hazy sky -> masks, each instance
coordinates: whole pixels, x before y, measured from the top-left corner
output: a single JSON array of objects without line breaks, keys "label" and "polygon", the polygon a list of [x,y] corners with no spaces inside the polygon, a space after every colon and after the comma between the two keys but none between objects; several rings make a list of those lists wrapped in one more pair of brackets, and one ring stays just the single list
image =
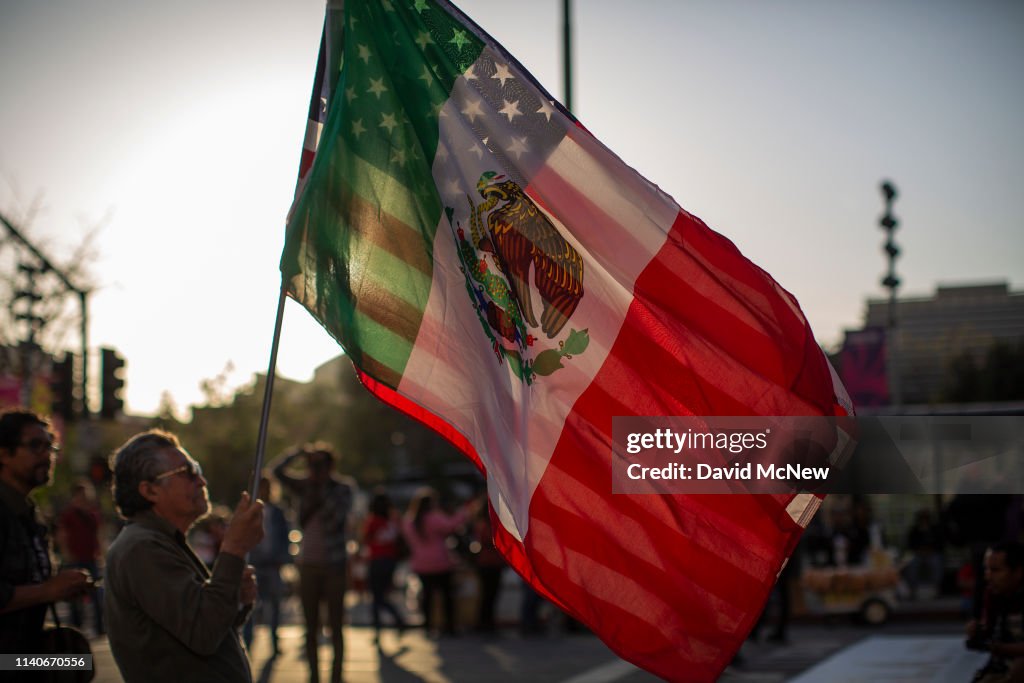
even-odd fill
[{"label": "hazy sky", "polygon": [[[861,321],[866,297],[884,296],[880,180],[890,177],[899,188],[897,241],[905,251],[897,265],[907,294],[929,294],[938,283],[1008,280],[1016,290],[1024,286],[1024,3],[1008,1],[789,1],[575,0],[575,111],[582,123],[624,160],[737,245],[798,298],[822,344],[833,345]],[[3,0],[0,7],[0,212],[17,219],[41,196],[41,207],[27,231],[59,258],[72,250],[89,225],[100,223],[90,344],[116,347],[128,358],[128,408],[150,413],[167,389],[182,407],[199,399],[198,384],[233,362],[237,384],[266,369],[278,287],[284,217],[291,202],[323,16],[323,0],[177,0],[173,3],[130,0]],[[555,95],[562,98],[560,0],[462,1],[459,6],[504,45]],[[333,341],[298,306],[288,306],[278,371],[301,380],[338,351]]]}]

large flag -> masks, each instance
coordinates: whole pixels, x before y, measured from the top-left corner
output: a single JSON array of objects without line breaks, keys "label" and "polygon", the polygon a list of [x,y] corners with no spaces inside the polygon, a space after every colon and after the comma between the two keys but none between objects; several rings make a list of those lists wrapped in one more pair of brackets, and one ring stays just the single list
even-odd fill
[{"label": "large flag", "polygon": [[304,305],[342,345],[369,391],[445,435],[485,473],[498,544],[512,565],[544,595],[595,631],[621,657],[671,680],[713,680],[724,669],[756,620],[778,573],[821,500],[813,495],[612,495],[612,417],[693,415],[843,415],[843,393],[794,298],[718,234],[613,155],[542,88],[509,53],[449,2],[426,0],[348,0],[329,2],[295,201],[290,213],[281,268],[289,296]]}]

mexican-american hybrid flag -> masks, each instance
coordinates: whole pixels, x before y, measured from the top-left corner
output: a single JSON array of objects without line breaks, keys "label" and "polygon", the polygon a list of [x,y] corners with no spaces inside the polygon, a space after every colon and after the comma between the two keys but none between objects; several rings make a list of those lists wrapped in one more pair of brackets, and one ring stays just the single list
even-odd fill
[{"label": "mexican-american hybrid flag", "polygon": [[617,416],[732,415],[843,415],[845,394],[823,356],[795,299],[722,237],[617,158],[541,87],[512,56],[452,4],[427,0],[347,0],[328,4],[295,202],[290,212],[281,267],[288,295],[305,306],[343,347],[369,391],[450,438],[485,474],[498,545],[512,566],[545,596],[589,627],[623,658],[670,680],[713,680],[726,666],[757,618],[777,575],[820,500],[813,495],[612,495],[612,417]]}]

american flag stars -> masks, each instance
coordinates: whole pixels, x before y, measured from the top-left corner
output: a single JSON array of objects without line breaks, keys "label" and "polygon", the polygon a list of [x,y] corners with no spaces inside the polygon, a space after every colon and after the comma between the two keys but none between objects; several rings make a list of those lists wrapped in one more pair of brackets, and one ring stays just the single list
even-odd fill
[{"label": "american flag stars", "polygon": [[[445,139],[447,126],[441,124],[437,144],[437,161],[459,156],[505,168],[511,178],[520,175],[514,166],[525,162],[563,135],[564,120],[556,115],[556,104],[528,87],[520,66],[505,55],[486,50],[482,54],[473,50],[476,38],[467,27],[438,24],[426,17],[436,10],[425,0],[415,0],[411,9],[424,21],[410,31],[398,31],[385,17],[362,14],[348,17],[351,34],[346,37],[346,80],[339,84],[348,122],[341,129],[362,158],[384,171],[403,177],[400,168],[407,168],[430,147],[430,131],[417,129],[411,122],[422,120],[418,109],[447,96],[449,105],[433,111],[443,122],[446,117],[457,117],[469,135],[456,145]],[[439,77],[453,61],[463,73],[452,85]],[[391,17],[395,8],[384,7]]]}]

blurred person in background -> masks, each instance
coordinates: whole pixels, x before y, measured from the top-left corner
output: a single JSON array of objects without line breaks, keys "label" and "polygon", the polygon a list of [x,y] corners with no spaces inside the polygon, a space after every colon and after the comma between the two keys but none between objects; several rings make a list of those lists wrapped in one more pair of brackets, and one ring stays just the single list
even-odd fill
[{"label": "blurred person in background", "polygon": [[520,590],[521,596],[519,608],[519,626],[520,634],[525,637],[532,637],[541,635],[546,631],[541,619],[541,608],[545,601],[526,580],[520,578]]},{"label": "blurred person in background", "polygon": [[230,509],[222,505],[211,506],[211,510],[191,528],[188,534],[188,541],[196,554],[208,568],[212,569],[220,550],[231,514]]},{"label": "blurred person in background", "polygon": [[238,630],[251,611],[256,595],[254,571],[245,565],[245,555],[263,538],[262,503],[244,492],[226,529],[212,572],[187,543],[186,536],[191,526],[210,510],[207,483],[197,462],[186,452],[174,434],[153,429],[132,437],[111,456],[114,502],[127,523],[108,549],[105,605],[110,649],[126,683],[180,683],[184,681],[224,681],[234,683],[252,683],[251,670]]},{"label": "blurred person in background", "polygon": [[873,510],[869,499],[864,496],[853,496],[851,504],[852,525],[848,529],[849,536],[848,563],[855,566],[867,564],[872,558],[872,553],[880,551],[884,548],[884,534],[880,524],[875,520]]},{"label": "blurred person in background", "polygon": [[77,598],[90,589],[92,580],[86,571],[79,569],[65,569],[54,575],[50,547],[45,526],[40,522],[35,504],[28,496],[33,490],[50,484],[58,448],[48,421],[34,413],[22,410],[11,410],[0,413],[0,653],[34,654],[39,652],[46,610],[52,602]]},{"label": "blurred person in background", "polygon": [[976,683],[1015,683],[1024,681],[1024,546],[1016,542],[1001,542],[993,545],[986,551],[984,559],[985,588],[983,605],[980,618],[969,622],[967,626],[967,649],[986,651],[991,655],[985,666],[977,672],[973,680]]},{"label": "blurred person in background", "polygon": [[953,544],[967,546],[970,552],[974,587],[970,602],[973,618],[978,619],[983,608],[985,587],[985,569],[984,562],[987,550],[991,545],[1004,540],[1015,540],[1007,537],[1007,514],[1011,497],[1006,495],[967,494],[959,493],[950,502],[945,509],[943,517],[945,528],[945,535]]},{"label": "blurred person in background", "polygon": [[[99,565],[102,558],[101,537],[102,521],[92,493],[92,486],[86,481],[80,480],[73,485],[69,504],[62,510],[57,523],[57,538],[64,567],[82,569],[86,571],[96,580],[100,577]],[[90,593],[93,611],[95,635],[105,634],[102,606],[102,590],[94,585]],[[81,628],[83,621],[83,603],[77,599],[69,602],[72,622],[76,628]]]},{"label": "blurred person in background", "polygon": [[266,476],[260,479],[259,498],[264,504],[264,537],[250,552],[249,561],[255,570],[258,598],[255,614],[246,622],[243,631],[243,638],[247,648],[251,648],[254,626],[257,614],[268,624],[273,656],[281,653],[277,632],[280,624],[281,602],[284,596],[284,584],[281,577],[281,567],[291,562],[289,535],[290,529],[283,510],[274,501],[276,497],[272,496],[271,482]]},{"label": "blurred person in background", "polygon": [[474,546],[473,561],[479,584],[479,597],[476,629],[478,633],[489,634],[496,632],[495,608],[500,591],[503,571],[506,565],[504,558],[495,546],[486,490],[476,499],[472,530]]},{"label": "blurred person in background", "polygon": [[[305,644],[310,683],[319,683],[319,662],[320,606],[326,602],[328,613],[328,625],[334,653],[331,674],[331,683],[340,683],[344,658],[343,628],[348,558],[347,549],[349,518],[357,492],[355,481],[334,472],[336,456],[332,448],[325,443],[313,443],[280,455],[268,465],[275,478],[298,499],[298,516],[302,539],[296,563],[299,573],[301,602],[306,628]],[[292,465],[300,462],[306,465],[304,475],[289,471]]]},{"label": "blurred person in background", "polygon": [[399,519],[385,490],[377,489],[370,503],[369,512],[362,530],[361,540],[366,551],[369,564],[368,579],[372,597],[372,616],[375,635],[374,642],[379,644],[381,628],[381,611],[387,611],[391,615],[399,635],[403,633],[406,627],[404,619],[389,597],[393,589],[393,580],[402,542]]},{"label": "blurred person in background", "polygon": [[455,635],[453,579],[455,565],[447,541],[448,537],[465,524],[469,513],[464,507],[450,516],[442,510],[437,492],[433,488],[422,488],[414,496],[403,521],[402,531],[410,551],[410,566],[422,583],[421,604],[424,631],[428,634],[434,633],[433,612],[434,598],[440,592],[443,616],[440,633],[450,636]]},{"label": "blurred person in background", "polygon": [[904,571],[909,590],[909,600],[917,600],[919,588],[923,585],[930,586],[934,595],[938,594],[942,579],[943,567],[941,527],[934,522],[930,510],[920,509],[915,514],[914,521],[907,535],[906,550],[911,557]]},{"label": "blurred person in background", "polygon": [[789,644],[788,629],[792,613],[793,601],[793,584],[799,581],[803,567],[805,550],[805,541],[801,539],[779,574],[768,600],[761,615],[750,634],[750,638],[757,642],[760,638],[760,632],[767,622],[769,609],[774,597],[777,601],[777,613],[773,629],[769,632],[767,639],[769,643]]}]

